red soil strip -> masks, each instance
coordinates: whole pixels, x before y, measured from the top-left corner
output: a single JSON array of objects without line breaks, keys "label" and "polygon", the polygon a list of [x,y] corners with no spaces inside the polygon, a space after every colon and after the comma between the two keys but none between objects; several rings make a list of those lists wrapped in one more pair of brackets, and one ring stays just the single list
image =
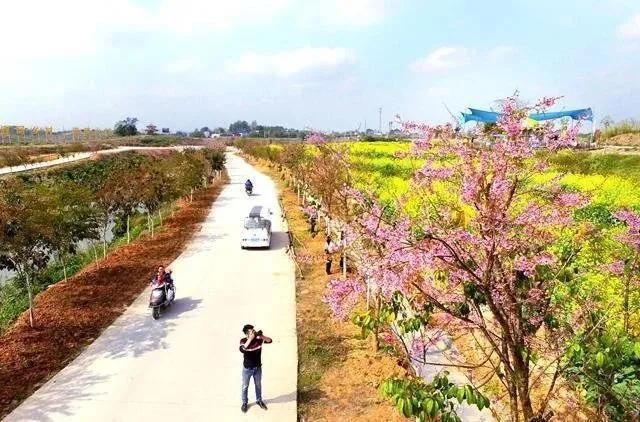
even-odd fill
[{"label": "red soil strip", "polygon": [[27,312],[20,316],[11,328],[0,337],[0,419],[7,414],[71,361],[123,312],[139,295],[145,288],[159,264],[167,265],[179,255],[206,217],[212,204],[228,180],[226,174],[209,188],[195,194],[193,202],[182,203],[174,216],[165,220],[163,226],[152,239],[145,235],[129,245],[118,248],[99,263],[99,268],[92,264],[66,282],[59,282],[37,296],[35,300],[35,314],[36,328],[30,329]]}]

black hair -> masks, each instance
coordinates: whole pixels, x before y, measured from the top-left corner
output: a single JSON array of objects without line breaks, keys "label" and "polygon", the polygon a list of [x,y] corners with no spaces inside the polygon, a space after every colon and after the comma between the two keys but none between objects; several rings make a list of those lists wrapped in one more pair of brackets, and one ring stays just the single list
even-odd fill
[{"label": "black hair", "polygon": [[250,324],[246,324],[246,326],[245,324],[242,330],[244,334],[247,334],[248,330],[253,329],[254,329],[254,326]]}]

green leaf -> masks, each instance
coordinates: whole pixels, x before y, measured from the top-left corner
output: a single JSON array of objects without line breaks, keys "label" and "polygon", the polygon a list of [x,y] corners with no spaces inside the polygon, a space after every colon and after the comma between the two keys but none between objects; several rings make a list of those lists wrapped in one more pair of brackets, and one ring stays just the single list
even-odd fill
[{"label": "green leaf", "polygon": [[634,351],[636,358],[640,359],[640,342],[636,342],[634,345]]},{"label": "green leaf", "polygon": [[426,412],[430,417],[434,417],[435,416],[434,407],[434,400],[430,398],[427,398],[424,403],[424,408]]},{"label": "green leaf", "polygon": [[409,417],[413,415],[413,407],[410,399],[408,398],[407,397],[406,402],[404,409],[404,415],[405,417]]},{"label": "green leaf", "polygon": [[456,398],[460,404],[463,402],[464,398],[465,392],[463,388],[459,388],[457,392],[456,393]]},{"label": "green leaf", "polygon": [[464,389],[465,391],[465,396],[467,403],[471,404],[475,404],[476,402],[476,398],[473,390],[469,385],[465,385]]},{"label": "green leaf", "polygon": [[605,357],[603,353],[602,352],[598,352],[596,355],[596,362],[598,367],[602,367],[604,365],[604,361]]}]

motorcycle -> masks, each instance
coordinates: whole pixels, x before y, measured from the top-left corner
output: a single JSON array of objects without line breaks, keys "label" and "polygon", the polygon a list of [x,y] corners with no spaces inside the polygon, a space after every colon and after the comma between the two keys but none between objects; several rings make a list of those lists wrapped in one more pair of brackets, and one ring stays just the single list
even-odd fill
[{"label": "motorcycle", "polygon": [[152,317],[157,320],[160,316],[160,312],[161,308],[165,308],[171,305],[175,298],[175,285],[172,283],[171,285],[165,282],[159,284],[155,284],[152,280],[152,289],[150,297],[149,306],[152,310]]}]

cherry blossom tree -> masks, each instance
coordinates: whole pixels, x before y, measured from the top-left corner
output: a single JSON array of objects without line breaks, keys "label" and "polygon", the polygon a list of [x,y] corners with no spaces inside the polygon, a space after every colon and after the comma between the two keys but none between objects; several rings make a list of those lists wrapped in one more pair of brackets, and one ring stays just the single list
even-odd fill
[{"label": "cherry blossom tree", "polygon": [[[364,240],[370,252],[366,258],[366,267],[356,279],[331,281],[326,299],[337,317],[348,315],[365,283],[372,284],[391,312],[390,327],[403,326],[402,333],[427,333],[438,336],[431,326],[447,327],[441,333],[466,333],[477,340],[481,354],[479,362],[467,363],[466,368],[483,367],[489,371],[488,379],[498,380],[509,398],[512,421],[548,419],[548,404],[564,368],[563,361],[568,337],[580,331],[584,311],[556,298],[556,292],[581,273],[575,259],[590,229],[573,221],[573,212],[587,203],[580,194],[564,190],[556,178],[543,178],[540,172],[547,167],[543,155],[536,152],[531,141],[532,137],[552,151],[574,144],[579,128],[578,124],[558,128],[549,123],[525,132],[525,117],[532,111],[543,111],[555,103],[555,98],[544,98],[533,106],[522,106],[515,96],[502,101],[502,115],[496,127],[481,144],[460,136],[451,125],[435,126],[405,123],[405,130],[420,137],[413,144],[413,153],[424,160],[424,165],[415,173],[412,188],[391,214],[372,197],[358,200],[360,216],[352,227]],[[403,212],[403,203],[417,198],[421,206],[412,212]],[[423,349],[438,338],[413,344],[410,349]],[[534,390],[541,393],[535,404],[532,398]],[[397,293],[403,298],[394,305],[392,299]],[[407,350],[409,354],[421,356],[419,350]]]},{"label": "cherry blossom tree", "polygon": [[[611,273],[621,278],[623,282],[623,290],[622,294],[623,302],[623,329],[626,335],[632,334],[630,321],[633,315],[637,313],[640,307],[640,215],[632,211],[626,210],[622,210],[614,214],[616,218],[624,223],[625,227],[624,231],[616,236],[620,246],[616,250],[618,258],[608,266]],[[635,332],[634,335],[640,335],[640,332]]]}]

